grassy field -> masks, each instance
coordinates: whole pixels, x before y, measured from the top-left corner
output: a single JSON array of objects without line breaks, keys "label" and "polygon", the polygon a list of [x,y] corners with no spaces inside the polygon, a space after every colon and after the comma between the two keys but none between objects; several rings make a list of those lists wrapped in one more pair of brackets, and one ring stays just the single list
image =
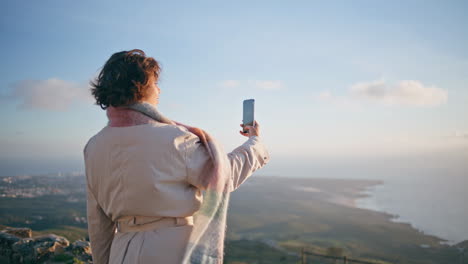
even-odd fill
[{"label": "grassy field", "polygon": [[76,217],[86,217],[86,204],[84,201],[78,202],[68,202],[66,196],[58,195],[49,195],[32,198],[0,198],[0,223],[5,225],[19,227],[26,226],[39,231],[60,226],[72,226],[86,228],[87,224]]}]

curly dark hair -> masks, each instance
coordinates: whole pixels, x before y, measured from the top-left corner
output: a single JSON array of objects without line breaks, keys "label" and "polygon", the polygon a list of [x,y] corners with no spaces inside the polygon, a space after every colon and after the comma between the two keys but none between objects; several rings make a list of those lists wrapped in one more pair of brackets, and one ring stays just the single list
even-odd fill
[{"label": "curly dark hair", "polygon": [[96,100],[96,104],[105,109],[110,106],[118,107],[119,106],[125,106],[139,101],[147,96],[150,85],[151,77],[154,76],[154,80],[157,81],[161,70],[158,62],[153,57],[147,57],[143,51],[138,49],[134,49],[129,51],[123,51],[115,53],[109,58],[103,67],[97,78],[90,83],[92,94]]}]

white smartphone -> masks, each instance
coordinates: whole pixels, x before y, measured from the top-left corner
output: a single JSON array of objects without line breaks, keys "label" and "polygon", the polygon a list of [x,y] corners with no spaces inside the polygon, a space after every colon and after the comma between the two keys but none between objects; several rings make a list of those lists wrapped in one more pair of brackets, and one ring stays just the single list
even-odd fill
[{"label": "white smartphone", "polygon": [[[253,99],[248,99],[243,101],[243,124],[246,125],[252,126],[254,123],[254,106],[255,100]],[[246,133],[249,131],[245,130],[242,132]]]}]

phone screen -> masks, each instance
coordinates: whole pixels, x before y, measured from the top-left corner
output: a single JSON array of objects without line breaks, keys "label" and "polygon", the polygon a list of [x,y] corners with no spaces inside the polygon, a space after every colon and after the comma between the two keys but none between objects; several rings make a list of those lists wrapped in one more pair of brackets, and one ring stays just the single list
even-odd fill
[{"label": "phone screen", "polygon": [[254,104],[255,100],[253,99],[243,100],[243,124],[246,125],[253,125],[254,119]]}]

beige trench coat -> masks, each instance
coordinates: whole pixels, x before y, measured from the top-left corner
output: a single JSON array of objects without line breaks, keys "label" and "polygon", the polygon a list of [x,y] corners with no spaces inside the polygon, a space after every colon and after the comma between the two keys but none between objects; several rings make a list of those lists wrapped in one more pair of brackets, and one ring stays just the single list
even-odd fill
[{"label": "beige trench coat", "polygon": [[[193,215],[200,207],[203,198],[201,191],[204,187],[200,180],[210,169],[212,164],[205,148],[196,136],[183,127],[161,123],[153,123],[126,127],[105,127],[90,139],[84,149],[84,154],[87,184],[87,208],[88,230],[95,264],[113,263],[159,263],[166,264],[180,263],[193,225],[168,227],[147,231],[121,233],[116,231],[115,220],[125,216],[184,217]],[[259,137],[254,136],[228,154],[235,189],[256,170],[264,166],[270,159],[269,154]]]}]

